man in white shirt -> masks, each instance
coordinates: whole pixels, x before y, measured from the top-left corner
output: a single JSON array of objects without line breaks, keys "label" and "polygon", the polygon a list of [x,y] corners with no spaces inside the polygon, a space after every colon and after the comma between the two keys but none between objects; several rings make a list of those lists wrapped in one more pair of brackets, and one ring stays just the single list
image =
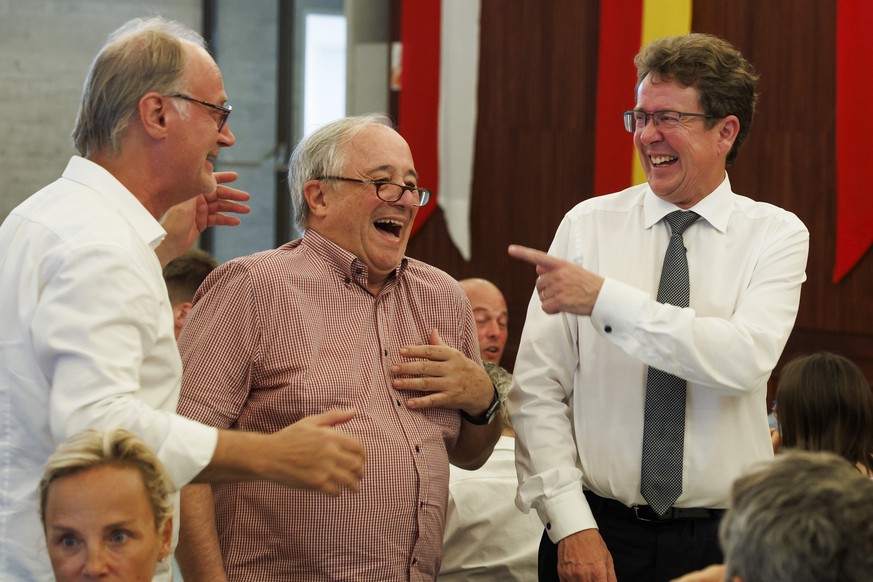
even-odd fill
[{"label": "man in white shirt", "polygon": [[[796,215],[733,193],[725,171],[751,128],[757,78],[750,64],[728,43],[711,35],[693,34],[654,41],[635,58],[638,71],[636,108],[624,113],[626,128],[632,134],[648,183],[580,203],[565,216],[547,253],[511,245],[510,255],[537,265],[538,278],[521,340],[508,406],[517,435],[518,506],[536,509],[547,530],[540,551],[540,580],[665,580],[721,560],[717,537],[718,520],[727,504],[730,484],[756,461],[772,457],[767,420],[766,384],[795,322],[808,252],[808,232]],[[686,283],[691,295],[686,306],[656,299],[671,232],[666,221],[689,212],[697,213],[686,230],[673,233],[681,244],[671,258],[687,257]],[[683,385],[670,397],[647,405],[649,368],[662,371]],[[679,417],[667,427],[682,440],[657,440],[644,426],[658,417],[659,406],[677,404]],[[672,489],[672,497],[655,504],[640,489],[654,474],[660,490]],[[644,448],[659,445],[667,460],[650,464],[643,476]],[[668,465],[675,470],[668,478],[658,473]]]},{"label": "man in white shirt", "polygon": [[90,68],[73,137],[81,157],[74,155],[61,178],[24,201],[0,227],[0,466],[0,572],[15,580],[51,580],[51,571],[38,518],[36,491],[43,464],[59,442],[86,428],[125,427],[143,438],[164,462],[177,487],[191,481],[266,479],[334,494],[345,488],[355,489],[362,473],[363,453],[360,443],[332,428],[352,417],[354,412],[336,411],[305,419],[271,435],[217,430],[175,415],[181,377],[181,363],[174,338],[171,308],[155,250],[166,234],[157,220],[172,207],[185,202],[191,224],[172,245],[183,251],[208,224],[222,223],[220,212],[234,209],[235,191],[218,185],[212,167],[220,148],[232,146],[235,138],[226,123],[229,112],[220,71],[198,35],[176,23],[155,19],[131,21],[112,34]]},{"label": "man in white shirt", "polygon": [[[522,513],[513,503],[517,482],[514,448],[514,432],[509,418],[503,414],[503,428],[500,438],[488,460],[477,470],[466,470],[451,465],[442,561],[439,582],[529,582],[537,577],[537,550],[543,527],[535,513]],[[484,366],[503,401],[512,381],[512,375],[499,365],[486,361]],[[464,281],[481,281],[498,289],[483,279],[467,279],[460,282],[469,298],[470,292]],[[475,313],[476,302],[471,298]]]}]

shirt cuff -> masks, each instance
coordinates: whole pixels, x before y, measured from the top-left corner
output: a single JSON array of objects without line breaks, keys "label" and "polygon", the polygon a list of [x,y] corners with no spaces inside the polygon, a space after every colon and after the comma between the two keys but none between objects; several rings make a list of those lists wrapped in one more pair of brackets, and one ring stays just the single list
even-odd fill
[{"label": "shirt cuff", "polygon": [[549,498],[537,507],[538,514],[546,529],[547,534],[553,543],[557,543],[562,539],[574,533],[587,529],[598,528],[581,486],[573,490],[555,497]]},{"label": "shirt cuff", "polygon": [[159,456],[164,463],[178,490],[193,480],[211,461],[217,446],[218,436],[218,429],[178,415],[174,415],[169,437],[165,441],[162,452]]},{"label": "shirt cuff", "polygon": [[598,334],[617,344],[623,344],[634,339],[634,323],[644,319],[651,301],[650,294],[614,279],[606,278],[591,313],[590,320]]}]

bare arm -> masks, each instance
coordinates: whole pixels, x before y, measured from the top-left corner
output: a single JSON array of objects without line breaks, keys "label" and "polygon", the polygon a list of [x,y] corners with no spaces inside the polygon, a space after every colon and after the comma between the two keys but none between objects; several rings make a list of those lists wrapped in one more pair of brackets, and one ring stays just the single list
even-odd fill
[{"label": "bare arm", "polygon": [[181,504],[180,511],[181,515],[180,534],[179,542],[175,555],[184,579],[189,582],[208,581],[222,582],[227,580],[224,568],[216,528],[212,493],[210,485],[188,485],[180,492]]}]

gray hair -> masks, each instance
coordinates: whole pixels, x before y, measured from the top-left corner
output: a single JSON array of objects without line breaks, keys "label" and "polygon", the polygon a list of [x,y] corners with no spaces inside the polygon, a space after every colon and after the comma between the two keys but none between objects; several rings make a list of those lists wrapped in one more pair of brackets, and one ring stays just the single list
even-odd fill
[{"label": "gray hair", "polygon": [[720,542],[725,553],[727,581],[737,576],[745,582],[867,582],[873,569],[873,481],[865,477],[844,459],[832,453],[794,451],[779,456],[772,462],[736,480],[732,488],[730,506],[720,525]]},{"label": "gray hair", "polygon": [[[183,73],[188,60],[188,53],[183,43],[188,42],[205,49],[205,42],[201,36],[180,23],[155,17],[146,19],[133,19],[112,33],[92,63],[84,85],[81,103],[72,137],[77,150],[83,157],[103,152],[114,154],[119,153],[122,138],[142,96],[153,91],[166,96],[185,91]],[[187,103],[173,103],[180,111],[187,110]]]},{"label": "gray hair", "polygon": [[[507,395],[512,383],[512,375],[506,369],[499,365],[492,362],[482,362],[485,370],[498,393],[501,404],[505,406],[505,402]],[[508,429],[513,429],[510,417],[503,408],[503,419],[504,427]]]},{"label": "gray hair", "polygon": [[48,494],[51,485],[56,479],[76,474],[96,467],[105,466],[129,467],[138,470],[142,477],[154,515],[156,530],[160,530],[174,512],[173,499],[171,495],[175,490],[172,480],[161,462],[144,441],[125,429],[118,428],[102,432],[91,429],[80,432],[58,446],[56,450],[48,459],[38,487],[40,518],[45,528],[45,513]]},{"label": "gray hair", "polygon": [[385,114],[371,113],[363,115],[344,118],[328,123],[303,139],[292,152],[289,162],[288,185],[297,228],[302,232],[306,228],[309,218],[309,208],[303,192],[304,185],[307,181],[324,176],[337,176],[342,172],[347,160],[342,147],[364,129],[374,126],[386,126],[393,129],[395,125]]}]

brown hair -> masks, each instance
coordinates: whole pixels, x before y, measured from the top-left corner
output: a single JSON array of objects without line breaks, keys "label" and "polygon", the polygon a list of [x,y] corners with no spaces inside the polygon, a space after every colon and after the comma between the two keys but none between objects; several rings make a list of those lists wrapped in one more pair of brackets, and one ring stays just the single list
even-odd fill
[{"label": "brown hair", "polygon": [[[675,81],[685,87],[694,87],[698,91],[700,104],[705,114],[721,119],[729,115],[736,116],[740,124],[739,132],[725,162],[729,166],[736,158],[740,148],[751,130],[757,96],[755,90],[758,77],[753,67],[736,48],[722,38],[708,34],[692,33],[686,35],[661,38],[650,43],[641,49],[634,59],[638,78],[635,93],[644,79],[650,74],[653,81]],[[713,127],[715,120],[707,120],[707,128]]]},{"label": "brown hair", "polygon": [[845,357],[827,352],[821,352],[793,359],[782,368],[776,394],[779,429],[784,447],[816,451],[829,451],[841,455],[854,464],[861,464],[869,473],[873,473],[873,393],[868,382],[858,366]]},{"label": "brown hair", "polygon": [[191,302],[197,290],[206,278],[217,265],[216,260],[207,252],[197,248],[192,248],[182,255],[170,261],[163,269],[163,277],[167,286],[170,303],[174,306],[181,302]]}]

